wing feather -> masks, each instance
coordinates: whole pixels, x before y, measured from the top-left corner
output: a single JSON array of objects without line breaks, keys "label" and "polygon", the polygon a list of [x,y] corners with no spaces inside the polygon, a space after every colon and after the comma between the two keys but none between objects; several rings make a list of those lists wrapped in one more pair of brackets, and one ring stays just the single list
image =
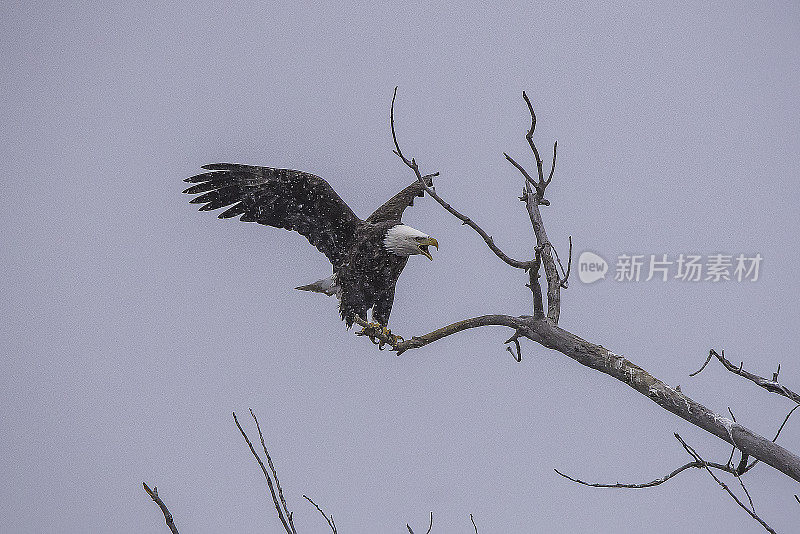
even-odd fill
[{"label": "wing feather", "polygon": [[[367,218],[367,222],[372,223],[386,222],[395,221],[400,222],[403,213],[406,208],[413,205],[414,198],[424,196],[425,189],[423,185],[417,180],[392,197],[376,210]],[[433,188],[433,183],[431,177],[426,177],[426,186]]]},{"label": "wing feather", "polygon": [[295,170],[222,163],[202,166],[206,170],[211,171],[187,178],[185,182],[196,184],[186,189],[184,193],[198,195],[189,202],[202,205],[199,211],[207,211],[230,206],[217,216],[224,219],[241,215],[240,220],[296,231],[308,239],[310,243],[327,256],[334,266],[339,265],[352,244],[358,227],[363,223],[324,179],[312,174]]}]

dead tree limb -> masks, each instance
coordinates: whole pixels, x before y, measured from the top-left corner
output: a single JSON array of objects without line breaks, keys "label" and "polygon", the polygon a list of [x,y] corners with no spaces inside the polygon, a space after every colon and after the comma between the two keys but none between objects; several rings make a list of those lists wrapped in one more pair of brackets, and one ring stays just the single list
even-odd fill
[{"label": "dead tree limb", "polygon": [[751,373],[743,369],[743,362],[737,367],[725,357],[724,349],[720,355],[714,349],[710,349],[708,357],[700,369],[688,376],[695,376],[703,371],[713,357],[717,358],[724,367],[729,371],[745,378],[751,381],[770,392],[786,397],[800,405],[800,395],[790,390],[786,387],[778,382],[778,376],[780,372],[780,363],[771,380]]},{"label": "dead tree limb", "polygon": [[[544,265],[547,283],[548,311],[545,317],[531,316],[488,315],[462,320],[421,336],[393,344],[392,348],[399,354],[412,349],[417,349],[450,335],[472,328],[492,325],[512,328],[518,336],[527,338],[547,348],[561,353],[586,366],[604,373],[624,383],[668,411],[733,445],[746,455],[760,460],[800,482],[800,457],[737,423],[718,414],[661,381],[625,358],[559,327],[561,281],[544,226],[539,209],[545,189],[552,177],[545,180],[540,158],[532,138],[536,120],[530,100],[522,94],[531,114],[531,127],[525,136],[537,160],[538,181],[526,176],[524,200],[536,235],[536,246],[541,248],[541,260]],[[510,261],[469,217],[457,212],[426,186],[426,191],[449,212],[478,232],[492,251],[510,266],[527,270],[535,266],[534,262]],[[394,125],[394,110],[395,95],[392,102],[391,127],[397,154],[419,179],[423,178],[416,161],[403,155],[398,143]]]},{"label": "dead tree limb", "polygon": [[143,482],[143,488],[154,502],[159,506],[164,516],[166,525],[173,534],[180,534],[174,523],[172,515],[163,501],[158,494],[157,488],[155,485],[151,490],[146,483]]}]

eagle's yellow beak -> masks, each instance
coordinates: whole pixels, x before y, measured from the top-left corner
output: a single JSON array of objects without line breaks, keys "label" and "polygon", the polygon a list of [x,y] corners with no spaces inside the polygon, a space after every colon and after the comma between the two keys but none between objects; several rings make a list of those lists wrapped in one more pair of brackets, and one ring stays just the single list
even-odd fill
[{"label": "eagle's yellow beak", "polygon": [[419,242],[418,246],[421,254],[425,256],[432,261],[433,259],[428,249],[429,246],[434,246],[438,249],[438,242],[435,238],[429,237]]}]

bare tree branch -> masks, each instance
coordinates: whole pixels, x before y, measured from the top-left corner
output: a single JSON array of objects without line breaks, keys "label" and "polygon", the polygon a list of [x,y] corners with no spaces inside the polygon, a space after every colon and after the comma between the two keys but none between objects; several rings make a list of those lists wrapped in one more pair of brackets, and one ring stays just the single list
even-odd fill
[{"label": "bare tree branch", "polygon": [[[705,466],[699,462],[695,461],[686,464],[676,469],[667,475],[645,483],[590,483],[567,475],[556,469],[553,470],[561,476],[576,483],[590,487],[605,488],[613,488],[642,489],[657,486],[667,481],[673,477],[690,468],[702,468]],[[710,467],[730,472],[728,466],[722,464],[708,463]]]},{"label": "bare tree branch", "polygon": [[[716,413],[685,395],[677,388],[672,388],[625,358],[558,327],[562,282],[539,209],[545,190],[553,174],[545,180],[540,157],[533,140],[536,123],[536,117],[527,95],[522,93],[531,115],[531,127],[525,136],[537,161],[538,180],[532,188],[531,180],[526,179],[522,199],[526,205],[536,237],[535,250],[539,250],[547,281],[548,308],[546,318],[537,314],[536,292],[537,278],[531,278],[529,285],[534,292],[534,316],[485,315],[460,321],[426,334],[393,344],[392,348],[399,354],[411,349],[419,348],[443,338],[470,328],[492,325],[506,326],[514,329],[518,339],[524,337],[563,354],[590,368],[600,371],[628,385],[663,408],[735,446],[745,455],[764,462],[800,482],[800,457],[737,423]],[[403,156],[398,144],[394,127],[394,109],[395,92],[392,103],[391,120],[392,132],[398,156],[421,178],[416,162]],[[449,212],[465,222],[467,218],[451,208],[426,187],[427,191]],[[537,265],[535,260],[531,262],[505,261],[511,266],[529,269]],[[492,243],[490,248],[498,252]]]},{"label": "bare tree branch", "polygon": [[257,461],[266,479],[278,516],[287,534],[294,534],[293,528],[285,516],[279,499],[277,495],[271,478],[265,466],[242,427],[234,411],[233,416],[236,425],[249,447],[253,455]]},{"label": "bare tree branch", "polygon": [[[653,487],[661,484],[690,468],[698,468],[709,467],[735,475],[750,499],[750,497],[740,477],[752,469],[758,463],[758,459],[747,465],[748,455],[743,453],[739,463],[735,468],[731,462],[732,456],[736,449],[734,445],[730,459],[724,464],[712,462],[707,462],[703,465],[697,461],[687,463],[681,466],[664,476],[648,482],[642,483],[592,483],[577,479],[567,475],[556,469],[553,470],[561,476],[567,479],[580,484],[592,487],[605,488],[620,488],[639,489]],[[797,405],[787,414],[779,428],[773,441],[775,442],[792,414],[800,405]],[[730,416],[734,417],[732,411]],[[751,500],[751,507],[754,508]]]},{"label": "bare tree branch", "polygon": [[[470,514],[470,519],[472,523],[474,528],[475,534],[478,534],[478,529],[475,523],[473,516],[473,514]],[[798,501],[799,503],[800,501],[800,500]]]},{"label": "bare tree branch", "polygon": [[[431,510],[430,515],[430,521],[428,531],[427,529],[426,534],[430,534],[432,528],[433,518],[433,513]],[[414,534],[414,532],[412,528],[411,528],[409,524],[407,524],[407,528],[410,534]]]},{"label": "bare tree branch", "polygon": [[159,496],[157,491],[157,487],[154,486],[151,490],[146,483],[143,482],[143,488],[154,502],[159,506],[164,516],[166,525],[173,534],[180,534],[174,523],[172,515],[165,504]]},{"label": "bare tree branch", "polygon": [[486,315],[460,321],[421,336],[416,336],[399,344],[394,348],[399,354],[408,350],[422,347],[440,339],[467,329],[491,325],[506,326],[514,329],[519,335],[568,356],[581,364],[609,375],[633,388],[663,408],[735,446],[741,451],[752,457],[764,462],[800,482],[800,457],[738,423],[718,414],[692,399],[677,389],[669,386],[625,358],[559,327],[547,318],[537,319],[531,316]]},{"label": "bare tree branch", "polygon": [[443,338],[468,329],[491,325],[500,326],[504,326],[516,329],[526,328],[526,321],[524,317],[514,317],[506,315],[485,315],[456,322],[424,335],[420,336],[415,336],[398,344],[394,349],[399,355],[408,350],[419,348]]},{"label": "bare tree branch", "polygon": [[325,519],[331,529],[333,534],[338,534],[337,531],[334,520],[332,515],[329,517],[311,498],[306,495],[302,496],[311,503],[320,513]]},{"label": "bare tree branch", "polygon": [[546,232],[539,208],[540,198],[538,194],[533,194],[530,184],[526,183],[523,196],[537,242],[536,247],[540,252],[541,260],[545,270],[545,276],[547,283],[547,301],[548,307],[547,316],[553,323],[557,324],[560,317],[560,298],[561,282],[549,239]]},{"label": "bare tree branch", "polygon": [[[478,233],[493,253],[499,258],[511,267],[527,270],[533,265],[533,261],[520,261],[509,257],[498,248],[491,237],[470,218],[462,214],[453,208],[440,197],[436,194],[435,190],[427,185],[414,158],[409,159],[404,156],[401,150],[397,139],[394,122],[394,107],[397,91],[397,87],[395,87],[391,105],[390,120],[392,135],[395,147],[395,152],[408,167],[412,170],[423,185],[427,193],[446,210],[457,218],[462,221],[462,224],[468,226]],[[427,176],[437,176],[439,173],[435,173]]]},{"label": "bare tree branch", "polygon": [[292,518],[293,514],[288,510],[286,502],[284,498],[282,488],[275,468],[270,455],[265,444],[263,434],[262,434],[258,420],[252,409],[249,409],[251,415],[255,422],[259,436],[267,461],[278,491],[278,496],[285,515],[293,534],[297,534],[296,533]]},{"label": "bare tree branch", "polygon": [[770,533],[775,534],[774,530],[755,513],[755,511],[749,508],[741,502],[735,494],[729,489],[727,485],[717,478],[708,466],[708,465],[693,448],[688,445],[676,432],[675,436],[687,452],[698,462],[702,463],[706,470],[712,477],[734,500],[741,508],[748,512],[751,517],[757,521]]},{"label": "bare tree branch", "polygon": [[728,371],[743,377],[753,382],[766,390],[786,397],[797,403],[800,403],[800,395],[790,390],[777,382],[780,369],[780,364],[778,370],[774,373],[772,380],[767,379],[743,370],[743,362],[737,367],[725,357],[724,349],[720,355],[714,349],[710,349],[708,357],[700,369],[688,376],[695,376],[705,369],[712,357],[716,357]]}]

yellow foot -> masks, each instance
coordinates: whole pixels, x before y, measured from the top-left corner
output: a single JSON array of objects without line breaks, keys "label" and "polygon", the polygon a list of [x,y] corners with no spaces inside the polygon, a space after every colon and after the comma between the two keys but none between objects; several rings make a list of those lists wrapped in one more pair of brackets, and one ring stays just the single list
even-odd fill
[{"label": "yellow foot", "polygon": [[390,345],[393,349],[405,339],[401,336],[392,334],[389,328],[376,322],[372,322],[363,327],[362,331],[355,333],[360,336],[367,336],[373,344],[378,345],[379,350],[382,350],[386,344]]}]

